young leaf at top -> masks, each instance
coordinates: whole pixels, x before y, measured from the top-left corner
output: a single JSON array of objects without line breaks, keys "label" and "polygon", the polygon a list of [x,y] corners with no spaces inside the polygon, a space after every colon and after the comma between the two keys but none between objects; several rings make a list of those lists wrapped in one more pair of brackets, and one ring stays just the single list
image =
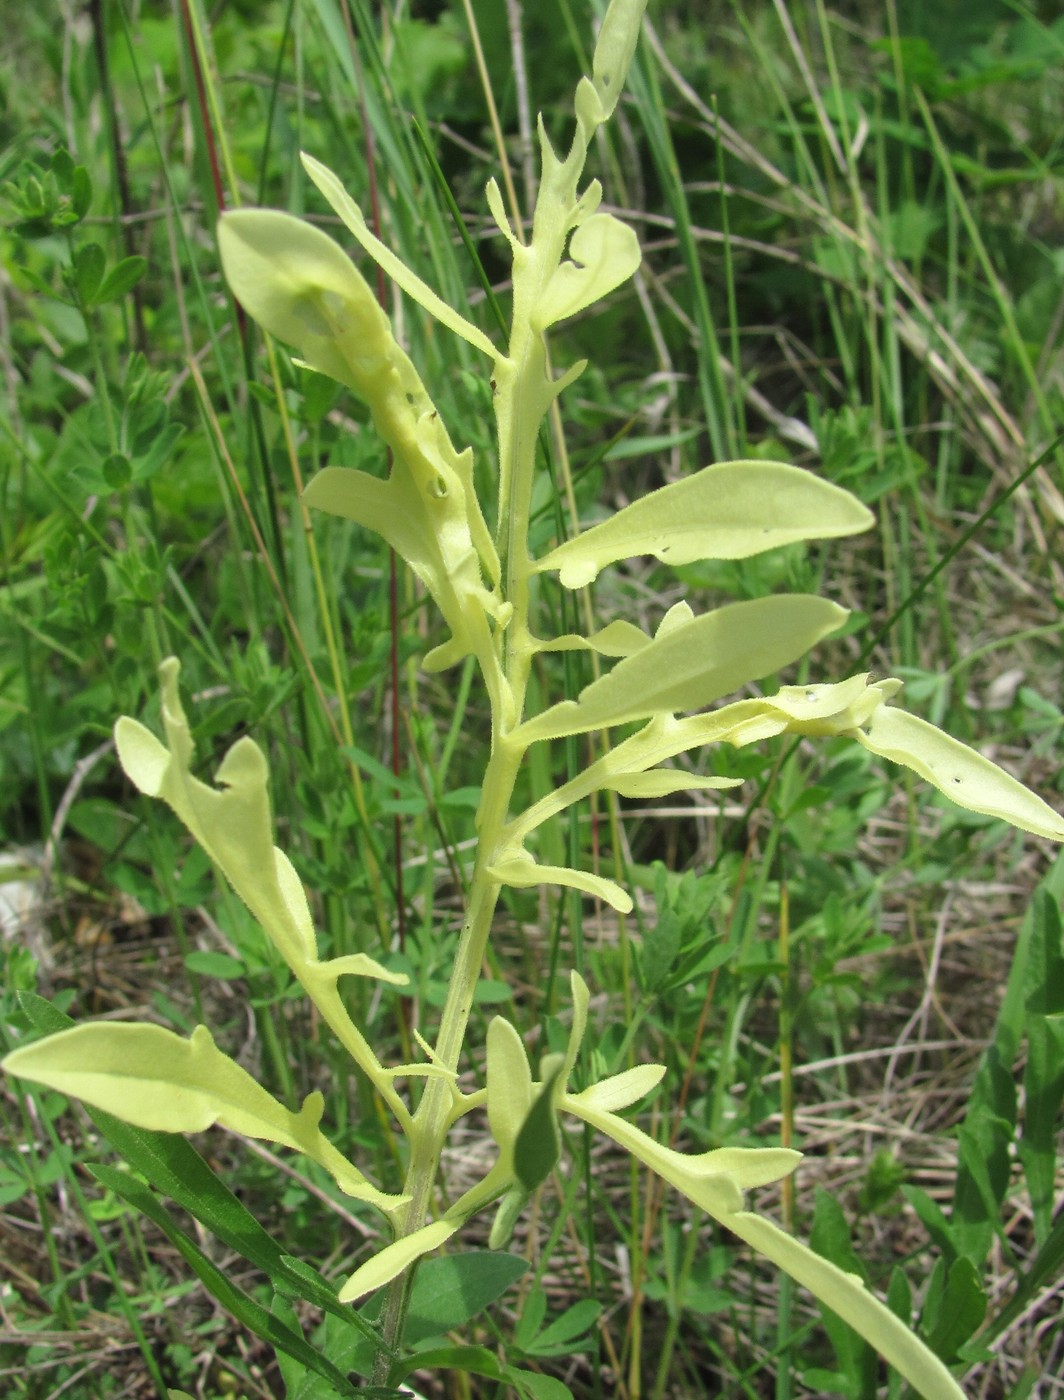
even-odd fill
[{"label": "young leaf at top", "polygon": [[874,516],[850,493],[803,470],[778,462],[753,460],[715,464],[650,493],[550,552],[535,564],[536,571],[559,570],[561,584],[572,589],[587,586],[607,564],[639,555],[651,555],[672,566],[704,559],[741,559],[784,544],[856,534],[873,526]]}]

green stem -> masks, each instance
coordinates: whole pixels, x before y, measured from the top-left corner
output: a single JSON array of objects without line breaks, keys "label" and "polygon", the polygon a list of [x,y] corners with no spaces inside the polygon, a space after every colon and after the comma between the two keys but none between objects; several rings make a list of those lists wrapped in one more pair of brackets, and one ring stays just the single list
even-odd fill
[{"label": "green stem", "polygon": [[[501,885],[489,872],[502,842],[503,830],[524,748],[502,738],[494,747],[485,777],[481,835],[467,907],[436,1043],[435,1057],[438,1066],[456,1073]],[[411,1155],[403,1191],[410,1197],[399,1232],[402,1237],[420,1228],[425,1219],[446,1135],[452,1120],[454,1093],[451,1078],[437,1077],[429,1081],[410,1128]],[[389,1286],[382,1318],[382,1335],[386,1350],[378,1354],[374,1383],[383,1385],[389,1383],[390,1363],[388,1352],[395,1352],[401,1339],[414,1271],[409,1269]]]}]

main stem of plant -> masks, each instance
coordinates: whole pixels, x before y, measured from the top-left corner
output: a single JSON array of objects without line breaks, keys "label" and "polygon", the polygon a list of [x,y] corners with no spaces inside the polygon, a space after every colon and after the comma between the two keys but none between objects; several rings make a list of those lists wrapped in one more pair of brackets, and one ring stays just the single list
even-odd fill
[{"label": "main stem of plant", "polygon": [[[434,1062],[446,1074],[429,1079],[409,1134],[411,1153],[403,1192],[409,1197],[399,1238],[423,1226],[454,1108],[453,1085],[501,885],[490,872],[502,853],[511,799],[527,745],[512,736],[523,715],[525,694],[535,648],[528,624],[530,563],[527,537],[538,428],[553,395],[545,394],[546,358],[542,337],[532,329],[530,312],[534,299],[518,295],[521,278],[516,277],[511,356],[496,363],[496,408],[500,461],[500,487],[497,541],[502,573],[502,598],[514,606],[508,625],[494,633],[495,652],[480,659],[492,701],[492,750],[485,773],[478,819],[477,855],[463,925],[435,1047]],[[401,1340],[415,1270],[411,1266],[388,1286],[380,1328],[385,1349],[377,1355],[374,1384],[389,1384],[392,1354]],[[562,255],[560,243],[554,265]]]}]

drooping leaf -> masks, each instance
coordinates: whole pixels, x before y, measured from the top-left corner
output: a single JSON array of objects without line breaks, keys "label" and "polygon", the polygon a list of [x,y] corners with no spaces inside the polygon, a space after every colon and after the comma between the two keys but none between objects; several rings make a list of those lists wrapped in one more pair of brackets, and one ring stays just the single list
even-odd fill
[{"label": "drooping leaf", "polygon": [[577,701],[563,701],[521,726],[515,733],[526,743],[609,727],[650,716],[702,708],[754,680],[771,674],[798,658],[846,620],[846,610],[827,600],[810,595],[783,595],[728,605],[661,633],[639,652],[618,662],[611,671],[585,688]]},{"label": "drooping leaf", "polygon": [[[386,482],[354,469],[327,467],[313,478],[303,494],[308,505],[351,520],[377,532],[407,562],[429,590],[451,629],[452,641],[425,660],[426,669],[439,670],[455,663],[487,642],[486,612],[499,612],[481,577],[480,564],[468,525],[468,493],[455,471],[436,470],[443,464],[438,452],[434,470],[396,470]],[[436,420],[419,421],[416,431],[407,438],[407,467],[414,458],[419,433],[425,440],[439,428]]]},{"label": "drooping leaf", "polygon": [[563,586],[573,589],[589,585],[606,565],[638,555],[652,555],[666,564],[681,565],[704,559],[743,559],[784,544],[856,534],[873,526],[874,516],[848,492],[801,469],[780,462],[749,460],[716,464],[641,497],[602,522],[557,547],[536,563],[537,572],[557,569]]},{"label": "drooping leaf", "polygon": [[769,1220],[747,1211],[737,1211],[722,1219],[722,1223],[809,1290],[820,1301],[829,1307],[866,1340],[927,1400],[963,1400],[965,1395],[944,1364],[911,1330],[854,1275],[846,1273],[785,1232]]},{"label": "drooping leaf", "polygon": [[999,818],[1022,830],[1057,841],[1064,841],[1064,818],[1003,769],[933,725],[898,708],[883,705],[875,710],[864,729],[855,732],[855,736],[866,749],[916,771],[956,804],[974,812]]},{"label": "drooping leaf", "polygon": [[695,1155],[688,1155],[662,1145],[640,1129],[596,1103],[594,1086],[577,1094],[563,1093],[559,1107],[587,1122],[613,1140],[714,1217],[720,1219],[742,1208],[744,1190],[772,1183],[791,1173],[800,1159],[800,1153],[785,1148],[726,1148]]},{"label": "drooping leaf", "polygon": [[487,872],[495,879],[514,888],[528,888],[546,884],[552,884],[579,890],[625,914],[630,913],[633,907],[631,897],[615,882],[607,878],[571,868],[540,864],[526,853],[507,857],[496,862]]}]

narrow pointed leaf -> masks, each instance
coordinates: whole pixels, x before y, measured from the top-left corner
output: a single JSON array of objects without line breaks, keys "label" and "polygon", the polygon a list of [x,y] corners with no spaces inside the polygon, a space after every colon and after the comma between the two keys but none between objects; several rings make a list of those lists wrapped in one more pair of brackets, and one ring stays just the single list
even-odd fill
[{"label": "narrow pointed leaf", "polygon": [[498,358],[498,353],[489,338],[440,298],[389,248],[372,233],[359,206],[349,195],[336,175],[327,167],[304,152],[300,157],[304,168],[319,190],[363,248],[398,286],[442,324],[493,359]]},{"label": "narrow pointed leaf", "polygon": [[107,1188],[132,1205],[163,1231],[207,1289],[241,1325],[302,1365],[329,1381],[340,1396],[357,1395],[356,1387],[327,1359],[295,1332],[231,1281],[174,1222],[150,1189],[130,1174],[110,1167],[90,1164],[89,1170]]},{"label": "narrow pointed leaf", "polygon": [[655,1064],[645,1064],[637,1066],[601,1081],[583,1092],[582,1100],[597,1109],[606,1112],[616,1112],[629,1106],[650,1093],[660,1082],[666,1072],[664,1066]]},{"label": "narrow pointed leaf", "polygon": [[602,783],[603,788],[617,792],[621,796],[636,799],[656,799],[682,792],[715,791],[741,786],[744,780],[715,777],[702,777],[677,770],[658,769],[647,772],[623,774]]},{"label": "narrow pointed leaf", "polygon": [[535,565],[538,571],[558,569],[563,586],[574,589],[589,585],[606,565],[638,555],[650,555],[673,566],[705,559],[741,559],[784,544],[856,534],[873,526],[874,516],[850,493],[799,468],[778,462],[749,460],[719,463],[650,493],[550,552]]},{"label": "narrow pointed leaf", "polygon": [[926,1400],[964,1400],[964,1393],[941,1360],[884,1304],[870,1292],[856,1275],[845,1272],[789,1235],[772,1222],[751,1212],[741,1211],[721,1219],[727,1227],[805,1287],[871,1344]]}]

